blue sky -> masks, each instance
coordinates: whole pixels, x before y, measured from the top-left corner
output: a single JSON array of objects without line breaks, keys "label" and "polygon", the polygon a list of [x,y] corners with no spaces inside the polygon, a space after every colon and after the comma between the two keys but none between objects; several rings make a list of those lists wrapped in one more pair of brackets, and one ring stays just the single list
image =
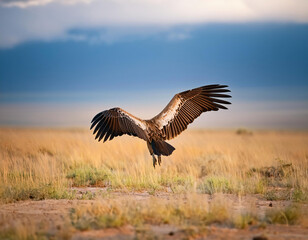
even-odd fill
[{"label": "blue sky", "polygon": [[288,128],[297,129],[308,128],[308,3],[300,0],[265,1],[261,0],[257,3],[251,0],[209,1],[194,0],[190,1],[180,0],[176,5],[174,1],[135,1],[48,0],[40,1],[32,0],[24,1],[6,0],[0,6],[0,21],[7,24],[0,24],[0,118],[0,125],[51,126],[86,126],[96,112],[118,105],[138,116],[148,118],[157,114],[177,92],[208,84],[217,83],[229,85],[233,96],[230,110],[205,114],[194,125],[198,127],[209,127]]}]

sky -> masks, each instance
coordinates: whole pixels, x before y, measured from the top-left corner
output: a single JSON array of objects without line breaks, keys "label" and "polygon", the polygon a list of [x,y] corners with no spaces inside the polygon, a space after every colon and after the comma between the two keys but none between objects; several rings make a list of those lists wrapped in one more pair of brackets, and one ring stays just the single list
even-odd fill
[{"label": "sky", "polygon": [[194,122],[193,128],[238,128],[243,127],[265,129],[308,129],[308,0],[131,0],[1,0],[0,5],[0,126],[79,127],[87,127],[95,114],[100,111],[114,107],[120,107],[139,117],[148,119],[158,114],[176,93],[208,84],[228,84],[231,91],[232,103],[227,111],[205,113]]}]

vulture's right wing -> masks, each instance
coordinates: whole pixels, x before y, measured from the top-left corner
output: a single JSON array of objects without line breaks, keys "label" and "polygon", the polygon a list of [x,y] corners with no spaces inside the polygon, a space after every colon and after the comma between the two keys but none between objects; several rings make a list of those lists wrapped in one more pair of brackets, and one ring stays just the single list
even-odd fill
[{"label": "vulture's right wing", "polygon": [[188,124],[192,123],[201,113],[208,111],[216,111],[220,109],[227,109],[223,104],[229,104],[231,103],[220,98],[228,98],[232,96],[223,94],[231,91],[225,88],[229,86],[216,84],[214,85],[209,85],[197,88],[179,93],[175,95],[169,103],[163,110],[163,111],[150,120],[156,124],[161,132],[165,140],[171,139],[175,137],[187,128]]},{"label": "vulture's right wing", "polygon": [[99,113],[95,116],[91,122],[92,124],[90,130],[96,125],[93,134],[96,134],[95,140],[96,138],[99,142],[104,136],[104,142],[109,139],[110,141],[115,137],[125,134],[136,136],[146,141],[147,141],[148,137],[146,130],[146,122],[132,115],[120,108],[114,108]]}]

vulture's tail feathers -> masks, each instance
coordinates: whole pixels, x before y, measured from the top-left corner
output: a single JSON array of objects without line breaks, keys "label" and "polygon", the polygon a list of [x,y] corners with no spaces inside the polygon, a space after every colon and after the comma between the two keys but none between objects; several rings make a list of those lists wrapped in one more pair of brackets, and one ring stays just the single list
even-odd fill
[{"label": "vulture's tail feathers", "polygon": [[161,155],[168,156],[172,154],[172,152],[176,149],[173,146],[164,141],[159,140],[157,141],[152,140],[151,144],[154,154],[159,156]]}]

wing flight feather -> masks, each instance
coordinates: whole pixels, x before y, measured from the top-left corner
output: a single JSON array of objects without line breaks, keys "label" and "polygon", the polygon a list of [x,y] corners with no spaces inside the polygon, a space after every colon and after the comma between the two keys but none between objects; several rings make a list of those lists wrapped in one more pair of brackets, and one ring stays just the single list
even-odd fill
[{"label": "wing flight feather", "polygon": [[216,84],[214,85],[209,85],[197,88],[179,93],[175,95],[169,103],[163,110],[163,111],[149,121],[156,123],[155,124],[161,132],[164,140],[172,139],[178,135],[187,128],[188,124],[192,123],[194,120],[204,112],[211,111],[216,111],[220,109],[228,109],[222,104],[229,104],[231,103],[220,98],[229,98],[232,96],[225,94],[231,91],[225,88],[229,86]]},{"label": "wing flight feather", "polygon": [[96,135],[95,139],[102,140],[104,137],[104,141],[111,140],[115,137],[125,134],[138,137],[144,140],[148,140],[148,136],[146,130],[146,122],[128,113],[120,108],[113,108],[99,113],[93,118],[91,122],[92,124],[90,129],[94,129],[93,134],[97,134]]}]

